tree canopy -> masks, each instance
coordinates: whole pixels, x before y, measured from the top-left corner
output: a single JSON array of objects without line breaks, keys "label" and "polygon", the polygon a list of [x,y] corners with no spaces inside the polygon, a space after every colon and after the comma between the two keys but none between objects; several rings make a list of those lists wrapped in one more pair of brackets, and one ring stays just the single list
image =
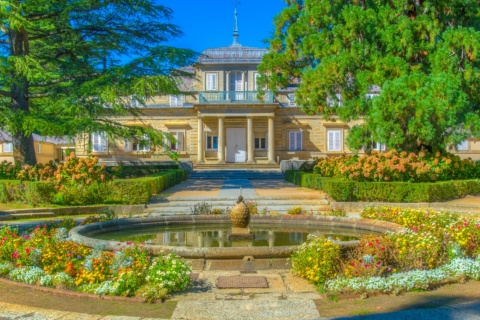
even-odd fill
[{"label": "tree canopy", "polygon": [[131,114],[136,116],[140,114],[142,105],[153,96],[161,94],[179,94],[179,76],[191,76],[181,68],[194,62],[196,55],[192,50],[173,48],[164,44],[169,40],[182,34],[179,28],[170,22],[172,10],[149,0],[0,0],[0,128],[12,133],[15,161],[35,164],[32,133],[48,136],[73,136],[80,132],[107,132],[112,135],[127,137],[145,133],[150,136],[152,143],[163,144],[159,132],[147,127],[125,127],[115,121],[115,116]]},{"label": "tree canopy", "polygon": [[[362,118],[365,123],[353,127],[346,140],[351,149],[371,148],[372,141],[384,143],[390,148],[411,151],[424,147],[435,150],[441,150],[469,138],[480,138],[479,101],[480,97],[480,3],[476,0],[354,0],[346,1],[326,0],[286,0],[288,5],[275,19],[275,33],[270,42],[270,52],[265,55],[259,69],[263,75],[258,84],[277,89],[286,87],[292,83],[299,83],[296,93],[296,101],[307,114],[321,114],[327,119],[336,114],[343,122]],[[373,88],[380,88],[378,97],[371,94]]]}]

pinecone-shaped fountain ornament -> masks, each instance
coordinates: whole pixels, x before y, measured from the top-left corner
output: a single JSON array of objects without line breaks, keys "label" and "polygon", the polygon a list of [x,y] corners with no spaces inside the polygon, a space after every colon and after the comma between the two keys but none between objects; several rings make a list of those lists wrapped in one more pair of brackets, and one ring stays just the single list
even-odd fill
[{"label": "pinecone-shaped fountain ornament", "polygon": [[236,203],[233,207],[231,211],[231,220],[234,228],[246,228],[248,225],[250,221],[250,214],[248,206],[247,206],[243,200],[243,198],[240,194]]}]

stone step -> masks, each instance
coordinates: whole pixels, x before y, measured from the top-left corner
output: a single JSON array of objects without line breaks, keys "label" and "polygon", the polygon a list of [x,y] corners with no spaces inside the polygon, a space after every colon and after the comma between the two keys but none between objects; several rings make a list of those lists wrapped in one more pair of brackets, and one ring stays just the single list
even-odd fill
[{"label": "stone step", "polygon": [[0,221],[4,221],[11,220],[14,218],[11,215],[7,214],[0,214]]},{"label": "stone step", "polygon": [[203,164],[194,164],[194,170],[217,170],[221,169],[226,170],[228,169],[233,170],[245,170],[268,169],[275,169],[279,170],[280,167],[279,164],[273,163],[275,164],[261,163],[252,164],[238,163],[226,163],[222,164],[214,163],[207,163]]},{"label": "stone step", "polygon": [[190,175],[190,179],[251,179],[260,180],[279,179],[283,179],[283,175],[279,169],[257,170],[252,169],[250,170],[243,169],[233,170],[214,169],[208,170],[199,170],[195,169]]},{"label": "stone step", "polygon": [[34,211],[34,212],[12,213],[10,215],[13,219],[32,218],[40,218],[51,217],[55,217],[55,213],[53,212],[47,211],[43,212],[39,211]]},{"label": "stone step", "polygon": [[[145,214],[164,214],[168,215],[185,214],[192,214],[193,206],[185,206],[183,207],[180,206],[176,207],[160,207],[146,208],[144,211]],[[265,210],[272,212],[285,213],[290,209],[294,207],[298,207],[299,205],[295,206],[273,205],[266,206],[257,206],[258,213]],[[312,212],[327,211],[331,209],[330,205],[321,204],[319,205],[307,205],[299,206],[304,210],[308,212],[306,213]],[[212,205],[212,209],[219,209],[223,210],[227,208],[232,208],[232,206],[220,206]]]},{"label": "stone step", "polygon": [[[199,200],[195,200],[187,199],[183,201],[178,201],[158,202],[154,204],[148,204],[148,207],[165,207],[188,206],[192,206],[192,205],[205,202],[205,203],[218,206],[234,206],[236,198],[232,199],[218,200],[208,200],[203,199]],[[322,199],[304,199],[300,200],[290,199],[284,199],[280,201],[248,199],[244,200],[248,202],[253,202],[259,205],[267,206],[274,205],[292,206],[313,205],[320,205],[329,204],[329,201],[324,198]]]},{"label": "stone step", "polygon": [[274,180],[283,179],[283,175],[279,174],[272,174],[268,175],[260,174],[253,174],[231,175],[212,174],[211,175],[199,174],[192,173],[189,178],[191,179],[204,180],[216,180],[237,179],[260,180]]}]

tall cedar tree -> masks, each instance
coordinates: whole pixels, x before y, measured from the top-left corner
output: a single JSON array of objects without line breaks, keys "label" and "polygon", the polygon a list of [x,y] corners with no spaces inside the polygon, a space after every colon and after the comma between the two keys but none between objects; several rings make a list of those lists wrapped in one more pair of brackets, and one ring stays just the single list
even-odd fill
[{"label": "tall cedar tree", "polygon": [[194,52],[162,45],[168,40],[181,35],[181,31],[170,20],[172,13],[170,9],[148,0],[0,0],[0,127],[12,134],[15,160],[22,163],[36,164],[32,133],[49,136],[73,136],[81,132],[107,132],[112,136],[130,137],[147,134],[153,144],[164,144],[161,133],[148,127],[124,127],[115,120],[115,116],[130,115],[138,116],[142,106],[151,97],[160,94],[180,94],[178,79],[184,76],[192,76],[180,68],[193,63],[195,56]]},{"label": "tall cedar tree", "polygon": [[[336,114],[343,121],[364,119],[364,125],[353,126],[346,140],[348,146],[353,149],[370,149],[373,141],[384,143],[390,148],[413,151],[423,148],[434,150],[442,150],[465,139],[480,136],[479,100],[480,88],[480,3],[476,0],[354,0],[347,1],[327,0],[286,0],[288,5],[275,19],[275,33],[270,42],[270,52],[265,55],[259,69],[264,75],[258,83],[274,89],[283,88],[292,83],[300,83],[296,92],[296,100],[307,114],[321,114],[327,119]],[[366,96],[376,85],[382,89],[380,95],[373,98]]]}]

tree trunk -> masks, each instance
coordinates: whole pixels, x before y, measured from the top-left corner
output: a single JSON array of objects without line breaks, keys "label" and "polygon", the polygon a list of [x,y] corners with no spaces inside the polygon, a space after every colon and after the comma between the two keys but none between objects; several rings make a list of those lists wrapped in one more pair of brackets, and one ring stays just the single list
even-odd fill
[{"label": "tree trunk", "polygon": [[13,149],[13,156],[16,163],[34,165],[37,163],[34,146],[34,140],[32,134],[25,136],[22,132],[18,132],[12,135]]},{"label": "tree trunk", "polygon": [[[28,116],[30,112],[28,95],[29,91],[29,84],[27,78],[22,74],[16,74],[14,70],[11,74],[12,83],[11,88],[11,109],[13,114],[12,125],[10,128],[12,138],[14,162],[25,164],[35,165],[37,161],[35,153],[34,142],[32,134],[25,134],[24,122],[25,116]],[[9,30],[10,56],[24,57],[28,55],[29,51],[29,47],[28,34],[22,26],[19,30]]]}]

